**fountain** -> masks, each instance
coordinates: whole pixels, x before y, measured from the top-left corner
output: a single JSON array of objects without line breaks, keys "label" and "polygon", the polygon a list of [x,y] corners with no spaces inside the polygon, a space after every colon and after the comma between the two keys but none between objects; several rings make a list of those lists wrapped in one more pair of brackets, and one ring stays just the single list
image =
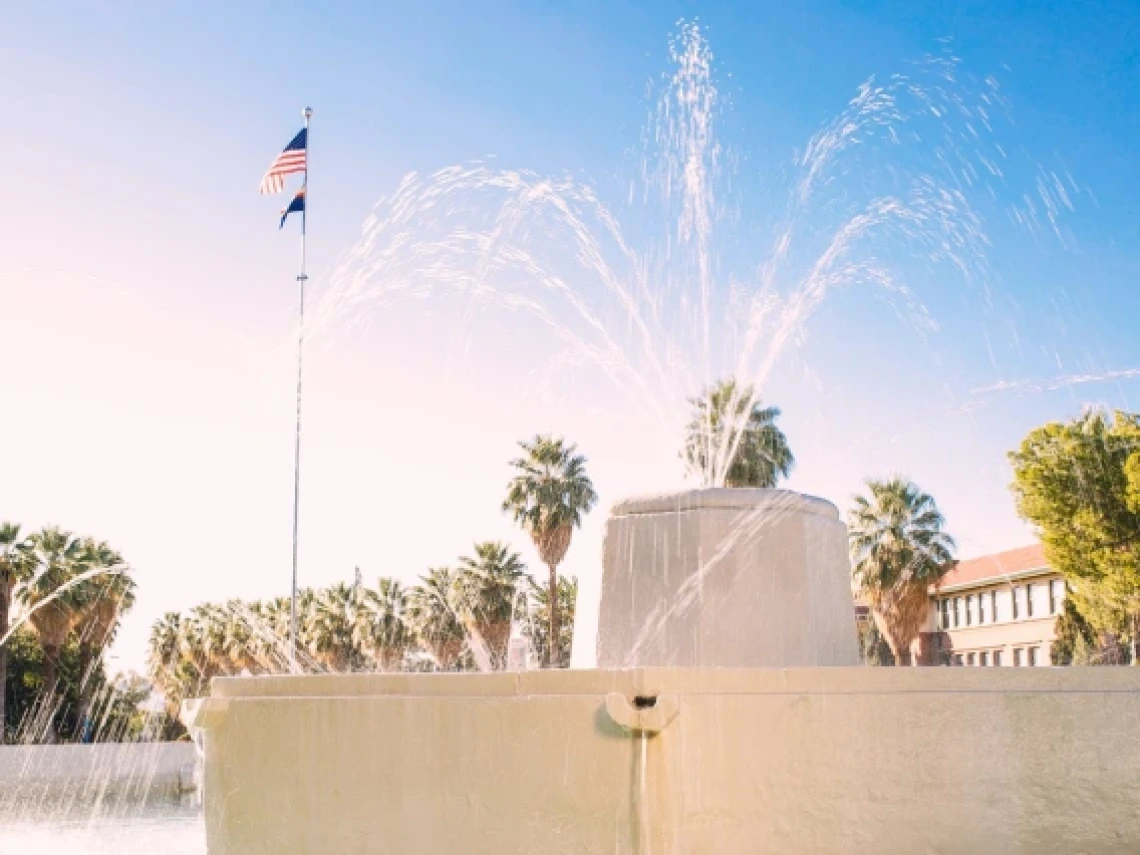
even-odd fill
[{"label": "fountain", "polygon": [[1139,781],[1140,670],[1120,668],[1052,669],[874,668],[856,666],[855,631],[843,545],[844,528],[831,504],[784,491],[714,489],[619,502],[607,529],[598,646],[600,665],[633,663],[638,667],[462,674],[321,675],[218,679],[191,722],[206,733],[204,797],[210,855],[273,853],[597,853],[603,855],[766,852],[771,853],[1119,853],[1140,846]]},{"label": "fountain", "polygon": [[[1116,853],[1140,849],[1140,742],[1140,669],[860,668],[844,527],[833,504],[784,490],[724,489],[733,444],[708,436],[700,489],[633,498],[613,505],[605,536],[593,668],[528,672],[522,645],[512,646],[510,671],[466,674],[354,674],[217,679],[189,717],[203,735],[205,816],[210,855],[398,853],[664,855],[708,853]],[[716,289],[710,182],[721,156],[711,134],[710,58],[694,28],[685,28],[673,52],[678,66],[654,136],[666,149],[649,176],[678,222],[665,239],[640,255],[593,190],[576,182],[470,164],[407,180],[366,224],[360,243],[345,255],[315,313],[317,334],[376,305],[442,291],[532,314],[564,350],[553,361],[561,368],[591,363],[655,426],[683,424],[672,403],[724,373],[760,388],[782,350],[831,291],[856,284],[871,285],[922,332],[933,322],[913,291],[891,274],[885,244],[905,243],[925,266],[944,264],[979,284],[988,240],[966,195],[1000,170],[1005,151],[984,149],[979,133],[1002,108],[995,83],[988,82],[976,107],[955,94],[953,65],[936,66],[937,86],[927,90],[904,76],[868,86],[799,155],[787,215],[754,289]],[[911,98],[933,126],[934,152],[948,179],[897,180],[887,195],[874,193],[815,236],[799,232],[812,197],[841,178],[865,172],[835,165],[878,134],[884,147],[920,133],[900,111],[903,98]],[[1056,176],[1036,182],[1050,219],[1070,198]],[[495,217],[467,199],[500,199]]]}]

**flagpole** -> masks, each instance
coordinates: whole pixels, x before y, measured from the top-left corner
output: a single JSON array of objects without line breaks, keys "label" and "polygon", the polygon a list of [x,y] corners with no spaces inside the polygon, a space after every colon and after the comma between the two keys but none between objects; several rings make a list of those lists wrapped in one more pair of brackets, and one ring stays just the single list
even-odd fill
[{"label": "flagpole", "polygon": [[290,671],[297,673],[297,596],[298,574],[298,535],[300,484],[300,462],[302,411],[303,354],[305,286],[307,280],[306,267],[306,228],[307,224],[309,161],[310,146],[308,128],[313,111],[310,106],[303,109],[306,133],[305,146],[305,165],[303,189],[305,193],[304,207],[302,211],[300,272],[297,277],[300,295],[299,310],[296,415],[294,468],[294,489],[292,551],[291,620],[290,629]]}]

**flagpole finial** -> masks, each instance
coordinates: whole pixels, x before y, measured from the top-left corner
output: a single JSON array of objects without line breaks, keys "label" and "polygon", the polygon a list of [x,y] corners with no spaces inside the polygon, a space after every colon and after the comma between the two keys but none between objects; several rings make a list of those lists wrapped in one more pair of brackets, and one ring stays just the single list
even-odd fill
[{"label": "flagpole finial", "polygon": [[303,109],[302,114],[306,122],[310,119],[313,114],[312,107],[307,106]]}]

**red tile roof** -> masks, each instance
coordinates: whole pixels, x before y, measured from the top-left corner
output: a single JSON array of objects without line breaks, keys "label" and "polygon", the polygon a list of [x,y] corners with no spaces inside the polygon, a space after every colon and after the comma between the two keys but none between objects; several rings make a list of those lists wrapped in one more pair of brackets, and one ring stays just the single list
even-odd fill
[{"label": "red tile roof", "polygon": [[1033,545],[958,562],[943,578],[940,584],[943,588],[976,582],[1048,567],[1041,544]]}]

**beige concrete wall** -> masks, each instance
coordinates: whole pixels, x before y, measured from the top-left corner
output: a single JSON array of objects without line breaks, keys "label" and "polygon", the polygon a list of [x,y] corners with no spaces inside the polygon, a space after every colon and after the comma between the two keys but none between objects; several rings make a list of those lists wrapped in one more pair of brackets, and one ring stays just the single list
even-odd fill
[{"label": "beige concrete wall", "polygon": [[198,761],[197,750],[191,742],[166,743],[142,743],[66,745],[0,746],[0,813],[36,800],[56,801],[62,798],[88,801],[114,794],[140,798],[183,792],[195,787],[195,772]]},{"label": "beige concrete wall", "polygon": [[[779,670],[684,669],[250,679],[219,681],[202,718],[207,724],[206,812],[210,855],[362,855],[366,853],[729,855],[840,853],[847,855],[997,855],[1092,855],[1140,851],[1140,669],[935,669],[820,668]],[[636,696],[654,697],[662,729],[654,735],[634,735],[613,719]]]},{"label": "beige concrete wall", "polygon": [[615,505],[607,523],[603,548],[603,574],[597,634],[597,665],[601,667],[660,666],[757,667],[858,664],[859,656],[851,598],[846,529],[832,503],[789,491],[754,489],[704,489],[626,500]]}]

